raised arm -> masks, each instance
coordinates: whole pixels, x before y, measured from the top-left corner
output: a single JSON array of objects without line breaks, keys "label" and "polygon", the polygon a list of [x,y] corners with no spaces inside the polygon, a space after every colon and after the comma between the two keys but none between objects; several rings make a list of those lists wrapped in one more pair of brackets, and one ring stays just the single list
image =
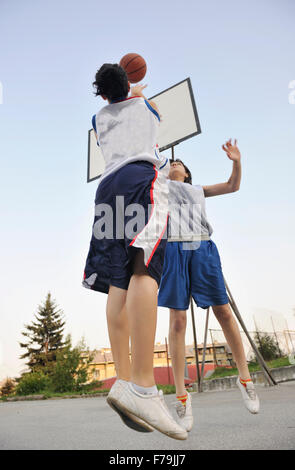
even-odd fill
[{"label": "raised arm", "polygon": [[230,138],[222,147],[222,148],[226,153],[229,159],[233,161],[232,173],[228,181],[226,182],[213,185],[203,186],[204,193],[205,197],[210,197],[230,193],[234,192],[239,190],[241,178],[241,157],[240,152],[237,146],[237,141],[236,139],[233,146]]},{"label": "raised arm", "polygon": [[157,106],[155,102],[151,100],[148,100],[143,94],[142,90],[148,86],[146,85],[135,85],[135,86],[131,88],[131,96],[140,96],[144,98],[152,107],[159,115],[159,111]]}]

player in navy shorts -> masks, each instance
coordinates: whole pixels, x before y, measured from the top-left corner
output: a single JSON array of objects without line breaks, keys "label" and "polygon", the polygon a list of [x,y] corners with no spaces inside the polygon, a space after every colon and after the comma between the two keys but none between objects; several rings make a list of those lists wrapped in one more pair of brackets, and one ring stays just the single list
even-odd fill
[{"label": "player in navy shorts", "polygon": [[[150,432],[156,429],[174,439],[187,439],[187,433],[173,418],[168,411],[161,392],[156,387],[153,372],[153,358],[157,312],[157,293],[161,276],[167,239],[166,232],[168,213],[168,191],[167,178],[169,171],[169,160],[158,152],[157,138],[160,119],[156,105],[144,97],[142,91],[145,86],[140,85],[134,86],[128,99],[130,87],[125,70],[116,64],[104,64],[96,73],[94,85],[97,95],[108,101],[108,105],[101,109],[92,119],[92,124],[106,164],[105,170],[99,181],[95,199],[95,215],[90,246],[86,262],[83,284],[88,289],[108,294],[107,311],[108,332],[117,375],[117,379],[108,396],[107,402],[119,415],[127,426],[140,432]],[[129,358],[129,338],[131,338],[131,365]]]},{"label": "player in navy shorts", "polygon": [[230,309],[222,272],[221,263],[217,247],[211,238],[212,228],[207,219],[205,207],[205,198],[237,191],[240,185],[241,173],[240,153],[235,141],[233,146],[230,139],[223,147],[229,159],[233,161],[233,170],[228,182],[208,186],[192,185],[192,178],[189,170],[179,159],[171,163],[169,177],[169,199],[170,215],[168,241],[158,300],[158,305],[169,308],[170,314],[169,343],[177,396],[176,409],[180,422],[188,431],[192,429],[193,419],[190,395],[186,393],[184,385],[186,314],[192,296],[198,307],[205,309],[211,306],[222,328],[233,355],[239,371],[239,378],[237,383],[242,393],[245,405],[250,412],[257,413],[259,409],[259,401],[254,388],[249,371],[241,338],[237,324]]}]

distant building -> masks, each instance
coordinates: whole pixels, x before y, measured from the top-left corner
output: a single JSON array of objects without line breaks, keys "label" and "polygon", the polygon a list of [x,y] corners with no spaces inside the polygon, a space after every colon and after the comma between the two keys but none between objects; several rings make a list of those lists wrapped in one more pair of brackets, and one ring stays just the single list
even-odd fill
[{"label": "distant building", "polygon": [[[88,382],[95,380],[103,381],[109,378],[116,376],[115,366],[111,350],[111,348],[103,348],[99,350],[92,351],[93,359],[89,365],[89,369]],[[233,365],[233,360],[231,351],[227,343],[206,344],[205,364],[209,364],[221,366],[229,366]],[[168,346],[168,361],[167,358],[166,344],[156,343],[154,349],[154,367],[167,367],[169,362],[169,367],[171,367],[171,358]],[[185,347],[186,365],[195,365],[196,363],[194,345],[188,345]],[[198,358],[200,364],[202,362],[203,348],[203,343],[198,346]],[[88,354],[84,353],[84,357],[88,357]]]}]

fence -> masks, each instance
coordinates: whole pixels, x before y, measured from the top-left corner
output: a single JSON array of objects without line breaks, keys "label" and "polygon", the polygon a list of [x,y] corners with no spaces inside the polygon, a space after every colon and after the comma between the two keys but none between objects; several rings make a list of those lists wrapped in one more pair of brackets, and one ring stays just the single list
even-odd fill
[{"label": "fence", "polygon": [[[278,356],[281,357],[288,356],[295,353],[295,330],[288,330],[268,332],[258,330],[260,331],[249,332],[249,334],[256,344],[263,356],[263,348],[260,348],[259,340],[263,341],[263,336],[268,335],[272,340],[272,341],[277,347]],[[255,358],[255,354],[244,331],[240,331],[241,336],[247,360],[249,361]],[[218,329],[209,329],[209,332],[212,336],[208,335],[208,339],[212,337],[213,343],[227,343],[223,331]]]}]

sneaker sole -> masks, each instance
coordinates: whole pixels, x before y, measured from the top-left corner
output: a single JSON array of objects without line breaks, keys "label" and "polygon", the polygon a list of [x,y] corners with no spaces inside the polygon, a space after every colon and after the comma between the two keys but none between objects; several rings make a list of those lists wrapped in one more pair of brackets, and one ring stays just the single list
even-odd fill
[{"label": "sneaker sole", "polygon": [[129,419],[137,418],[141,420],[143,422],[150,428],[155,429],[169,437],[179,440],[186,440],[187,438],[187,434],[183,436],[172,433],[168,432],[170,431],[165,431],[156,426],[152,425],[144,420],[142,417],[140,418],[133,414],[123,405],[120,402],[113,398],[108,398],[107,401],[111,401],[112,403],[115,407],[118,413],[117,409],[121,411],[124,415],[126,415],[131,418]]},{"label": "sneaker sole", "polygon": [[154,430],[151,426],[140,420],[139,422],[139,418],[129,412],[124,412],[119,408],[118,407],[112,398],[107,398],[107,402],[112,409],[117,412],[120,417],[124,423],[126,425],[130,428],[136,431],[145,433],[149,433],[154,431]]}]

